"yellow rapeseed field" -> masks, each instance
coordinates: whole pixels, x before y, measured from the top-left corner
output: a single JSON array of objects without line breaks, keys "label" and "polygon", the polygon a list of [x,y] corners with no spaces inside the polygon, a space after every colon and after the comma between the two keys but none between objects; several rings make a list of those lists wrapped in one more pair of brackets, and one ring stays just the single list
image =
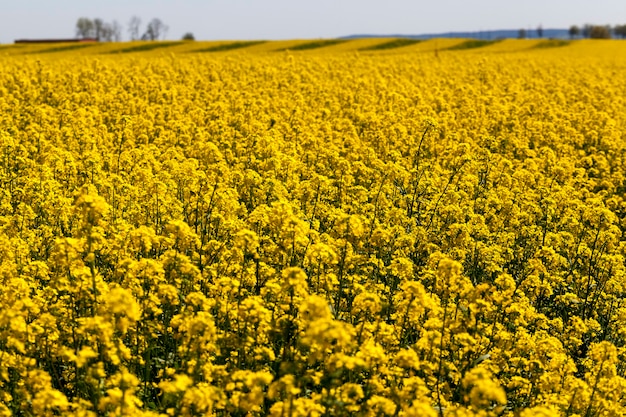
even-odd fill
[{"label": "yellow rapeseed field", "polygon": [[626,416],[626,202],[626,43],[619,41],[507,41],[429,40],[368,39],[347,41],[197,42],[0,46],[0,416],[520,416]]}]

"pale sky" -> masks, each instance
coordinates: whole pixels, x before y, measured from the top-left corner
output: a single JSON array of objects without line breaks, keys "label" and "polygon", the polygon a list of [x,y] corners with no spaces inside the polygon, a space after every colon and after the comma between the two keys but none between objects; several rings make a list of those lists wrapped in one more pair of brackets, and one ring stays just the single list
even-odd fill
[{"label": "pale sky", "polygon": [[568,28],[572,25],[597,24],[626,24],[626,0],[378,0],[312,0],[308,1],[290,0],[109,0],[105,1],[75,0],[0,0],[0,43],[11,43],[18,38],[57,38],[74,37],[76,20],[81,17],[100,18],[107,22],[117,20],[123,28],[123,39],[128,40],[127,24],[133,15],[140,17],[144,25],[153,18],[159,18],[169,27],[167,39],[180,39],[185,32],[192,32],[198,40],[301,39],[328,38],[359,34],[418,34],[454,31],[477,31],[501,29],[536,29],[540,24],[544,28]]}]

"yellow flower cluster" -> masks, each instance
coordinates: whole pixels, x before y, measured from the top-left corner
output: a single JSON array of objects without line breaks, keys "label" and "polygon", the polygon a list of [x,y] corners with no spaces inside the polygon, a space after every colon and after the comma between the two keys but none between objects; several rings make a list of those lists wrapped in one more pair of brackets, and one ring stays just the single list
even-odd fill
[{"label": "yellow flower cluster", "polygon": [[570,47],[486,54],[473,51],[320,54],[291,52],[125,56],[78,56],[68,52],[51,59],[18,54],[0,61],[0,416],[22,415],[45,416],[561,416],[626,415],[626,237],[626,78],[622,43],[609,42],[596,55],[592,49]]}]

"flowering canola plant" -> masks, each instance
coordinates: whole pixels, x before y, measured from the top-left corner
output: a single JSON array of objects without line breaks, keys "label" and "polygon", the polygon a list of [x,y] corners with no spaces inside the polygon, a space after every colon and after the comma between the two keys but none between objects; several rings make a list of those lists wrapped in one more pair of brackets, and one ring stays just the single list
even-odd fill
[{"label": "flowering canola plant", "polygon": [[613,416],[626,415],[626,273],[625,269],[626,187],[626,62],[620,42],[609,42],[597,53],[587,45],[493,53],[468,50],[382,53],[346,50],[333,54],[282,51],[269,53],[83,55],[69,51],[50,57],[14,54],[0,63],[0,416],[534,416]]}]

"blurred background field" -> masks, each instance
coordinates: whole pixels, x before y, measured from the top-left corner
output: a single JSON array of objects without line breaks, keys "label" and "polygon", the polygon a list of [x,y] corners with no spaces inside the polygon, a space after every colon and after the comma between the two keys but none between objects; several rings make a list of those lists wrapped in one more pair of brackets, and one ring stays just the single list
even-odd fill
[{"label": "blurred background field", "polygon": [[379,55],[385,54],[458,53],[484,54],[501,53],[519,53],[547,51],[551,54],[564,55],[623,54],[626,49],[626,43],[618,40],[507,39],[503,40],[485,40],[446,38],[421,40],[406,38],[364,38],[362,39],[330,39],[274,41],[255,40],[209,41],[155,41],[71,43],[21,44],[8,44],[0,45],[0,56],[31,56],[56,58],[70,55],[74,56],[105,55],[123,55],[160,56],[170,54],[217,54],[260,54],[275,53],[324,54],[357,53]]}]

